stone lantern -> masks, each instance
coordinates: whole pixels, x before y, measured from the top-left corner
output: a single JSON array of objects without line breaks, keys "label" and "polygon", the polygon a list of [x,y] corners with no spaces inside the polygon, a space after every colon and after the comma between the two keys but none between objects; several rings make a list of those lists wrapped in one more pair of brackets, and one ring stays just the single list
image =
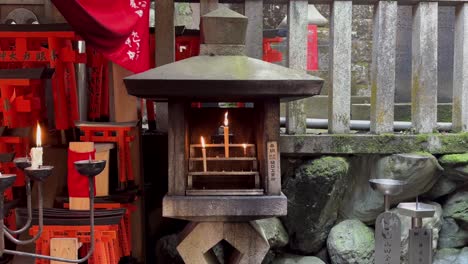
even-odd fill
[{"label": "stone lantern", "polygon": [[182,235],[178,250],[186,263],[209,263],[211,249],[222,240],[226,241],[234,248],[230,258],[232,263],[260,263],[269,248],[268,243],[248,222],[252,220],[287,215],[287,199],[281,191],[280,154],[278,145],[280,129],[280,102],[299,99],[319,94],[324,81],[305,73],[245,56],[245,35],[248,18],[227,8],[220,8],[202,16],[202,29],[203,43],[200,48],[200,55],[166,65],[126,78],[125,83],[129,94],[139,97],[168,102],[169,112],[169,128],[168,137],[169,153],[168,192],[163,201],[163,216],[192,221]]}]

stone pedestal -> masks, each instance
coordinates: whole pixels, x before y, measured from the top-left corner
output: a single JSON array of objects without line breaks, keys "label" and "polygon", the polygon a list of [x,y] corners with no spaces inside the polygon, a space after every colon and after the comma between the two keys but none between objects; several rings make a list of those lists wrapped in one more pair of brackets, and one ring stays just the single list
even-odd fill
[{"label": "stone pedestal", "polygon": [[191,222],[182,233],[180,239],[180,243],[177,248],[178,251],[186,264],[207,264],[218,263],[212,249],[223,240],[230,244],[234,249],[229,257],[226,263],[247,264],[260,264],[269,250],[269,243],[247,222],[236,223],[234,222]]}]

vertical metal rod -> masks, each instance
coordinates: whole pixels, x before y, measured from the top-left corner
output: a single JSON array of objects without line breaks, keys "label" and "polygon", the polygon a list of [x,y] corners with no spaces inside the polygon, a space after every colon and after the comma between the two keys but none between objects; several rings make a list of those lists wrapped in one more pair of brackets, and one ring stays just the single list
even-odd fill
[{"label": "vertical metal rod", "polygon": [[[86,63],[77,63],[77,93],[78,99],[79,117],[80,121],[87,121],[88,93],[87,85],[86,68]],[[82,54],[86,53],[86,45],[84,40],[79,40],[77,44],[78,44],[78,54]]]},{"label": "vertical metal rod", "polygon": [[417,228],[421,228],[422,226],[422,218],[414,217],[413,216],[411,220],[412,220],[411,224],[412,222],[412,229]]},{"label": "vertical metal rod", "polygon": [[19,234],[27,230],[28,230],[31,225],[32,221],[32,204],[31,199],[32,201],[31,194],[31,185],[29,177],[27,177],[25,178],[26,184],[27,203],[28,213],[28,217],[27,221],[23,227],[17,230],[12,230],[5,226],[4,227],[5,231],[13,235],[15,234]]},{"label": "vertical metal rod", "polygon": [[388,212],[390,209],[390,199],[389,195],[384,195],[384,202],[385,212]]}]

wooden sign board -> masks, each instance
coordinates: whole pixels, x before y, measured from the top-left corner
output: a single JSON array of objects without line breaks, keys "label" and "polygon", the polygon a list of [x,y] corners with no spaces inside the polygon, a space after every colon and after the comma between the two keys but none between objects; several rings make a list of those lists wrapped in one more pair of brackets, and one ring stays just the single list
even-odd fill
[{"label": "wooden sign board", "polygon": [[267,143],[267,171],[268,179],[267,177],[268,187],[267,186],[268,190],[269,193],[274,192],[278,192],[278,193],[282,190],[271,190],[271,188],[281,188],[281,184],[280,183],[281,179],[280,162],[280,157],[278,149],[278,145],[277,141],[270,141],[268,142]]},{"label": "wooden sign board", "polygon": [[[72,260],[76,260],[78,259],[78,255],[79,243],[77,238],[52,238],[50,241],[50,256],[54,257],[58,257]],[[54,264],[64,264],[67,262],[56,261],[52,261],[49,263]]]}]

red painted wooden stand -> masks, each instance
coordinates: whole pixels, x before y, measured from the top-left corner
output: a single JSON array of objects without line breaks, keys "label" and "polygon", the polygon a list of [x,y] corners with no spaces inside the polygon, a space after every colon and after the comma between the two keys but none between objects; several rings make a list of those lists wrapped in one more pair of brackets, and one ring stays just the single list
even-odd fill
[{"label": "red painted wooden stand", "polygon": [[97,143],[108,142],[116,143],[118,154],[118,164],[119,184],[122,189],[129,182],[133,182],[134,178],[130,152],[130,143],[134,140],[135,136],[132,132],[137,124],[136,122],[116,123],[81,122],[77,122],[76,126],[82,131],[82,136],[80,137],[80,141]]},{"label": "red painted wooden stand", "polygon": [[[100,226],[95,226],[95,251],[87,263],[100,264],[118,264],[118,262],[122,256],[122,250],[118,237],[117,239],[118,225],[102,225]],[[78,238],[78,241],[86,245],[90,243],[90,226],[65,226],[45,225],[43,228],[43,232],[40,238],[36,242],[36,254],[50,255],[50,240],[53,238]],[[38,232],[38,226],[33,226],[30,230],[30,235],[35,236]],[[49,264],[50,260],[36,259],[35,264]]]}]

